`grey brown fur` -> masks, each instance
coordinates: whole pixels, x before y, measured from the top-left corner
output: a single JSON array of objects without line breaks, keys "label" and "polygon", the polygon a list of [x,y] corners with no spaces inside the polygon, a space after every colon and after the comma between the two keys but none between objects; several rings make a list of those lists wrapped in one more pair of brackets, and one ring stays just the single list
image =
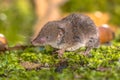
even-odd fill
[{"label": "grey brown fur", "polygon": [[33,45],[38,45],[42,46],[47,45],[51,45],[52,47],[60,49],[58,52],[60,54],[64,54],[62,53],[66,50],[67,51],[74,51],[80,48],[81,47],[85,46],[86,48],[86,52],[85,50],[84,54],[88,54],[91,49],[99,46],[99,36],[98,31],[95,24],[94,23],[92,19],[91,19],[87,16],[82,14],[74,13],[73,13],[62,19],[57,21],[53,21],[49,22],[46,24],[44,26],[39,33],[39,34],[32,42]]}]

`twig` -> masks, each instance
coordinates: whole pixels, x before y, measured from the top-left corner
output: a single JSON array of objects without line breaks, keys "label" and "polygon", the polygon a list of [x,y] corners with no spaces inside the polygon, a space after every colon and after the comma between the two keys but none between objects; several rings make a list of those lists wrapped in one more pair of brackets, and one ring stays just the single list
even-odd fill
[{"label": "twig", "polygon": [[2,52],[14,50],[23,50],[27,48],[36,47],[38,46],[30,45],[17,45],[13,47],[9,47],[3,50],[0,50],[0,52]]}]

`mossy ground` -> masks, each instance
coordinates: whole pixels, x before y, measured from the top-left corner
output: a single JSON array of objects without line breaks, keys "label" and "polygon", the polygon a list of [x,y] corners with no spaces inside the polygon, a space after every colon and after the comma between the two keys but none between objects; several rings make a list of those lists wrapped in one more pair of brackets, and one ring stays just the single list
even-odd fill
[{"label": "mossy ground", "polygon": [[[79,51],[73,52],[65,52],[63,56],[63,58],[59,59],[57,56],[57,54],[52,54],[53,49],[47,47],[45,50],[39,51],[38,48],[29,48],[23,51],[14,51],[6,52],[5,54],[1,54],[0,57],[0,80],[120,80],[120,43],[116,43],[116,42],[112,44],[114,45],[108,46],[101,46],[101,47],[97,49],[93,49],[90,54],[91,55],[85,56],[81,54],[78,54]],[[31,63],[30,65],[26,64],[21,65],[21,63],[25,63],[26,62]],[[84,51],[84,47],[83,49],[80,49],[80,51]],[[27,65],[27,69],[26,67]],[[40,65],[37,65],[38,64]]]}]

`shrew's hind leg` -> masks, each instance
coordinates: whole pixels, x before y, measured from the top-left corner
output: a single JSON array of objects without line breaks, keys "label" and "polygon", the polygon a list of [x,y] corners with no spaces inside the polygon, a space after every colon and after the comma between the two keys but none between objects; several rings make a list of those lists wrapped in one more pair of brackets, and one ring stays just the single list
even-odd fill
[{"label": "shrew's hind leg", "polygon": [[84,53],[84,55],[88,55],[89,54],[91,49],[94,48],[95,48],[99,46],[99,39],[98,39],[91,37],[87,43],[86,44],[86,49]]},{"label": "shrew's hind leg", "polygon": [[86,49],[84,53],[82,54],[87,55],[89,54],[91,49],[93,48],[91,47],[86,47]]}]

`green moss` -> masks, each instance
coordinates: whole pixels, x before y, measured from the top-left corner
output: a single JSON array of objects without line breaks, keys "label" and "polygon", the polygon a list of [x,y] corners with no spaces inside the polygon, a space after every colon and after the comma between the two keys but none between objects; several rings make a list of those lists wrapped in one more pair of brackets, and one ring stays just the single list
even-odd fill
[{"label": "green moss", "polygon": [[[36,49],[27,49],[23,51],[16,51],[6,52],[6,54],[1,54],[0,61],[0,78],[4,80],[4,79],[15,80],[15,79],[20,80],[28,79],[29,80],[69,80],[103,80],[107,79],[112,80],[119,80],[120,78],[120,49],[118,45],[117,47],[117,43],[119,46],[119,43],[114,42],[112,46],[101,46],[100,48],[96,49],[94,49],[91,51],[89,56],[84,56],[75,52],[65,52],[62,59],[57,58],[57,55],[52,55],[52,51],[49,50],[51,49],[46,49],[43,51],[37,51],[36,53]],[[27,61],[35,63],[38,63],[44,67],[40,67],[40,69],[36,69],[26,70],[25,69],[20,63],[24,61]],[[79,50],[81,51],[85,50],[83,49]],[[48,46],[47,48],[49,48]]]}]

